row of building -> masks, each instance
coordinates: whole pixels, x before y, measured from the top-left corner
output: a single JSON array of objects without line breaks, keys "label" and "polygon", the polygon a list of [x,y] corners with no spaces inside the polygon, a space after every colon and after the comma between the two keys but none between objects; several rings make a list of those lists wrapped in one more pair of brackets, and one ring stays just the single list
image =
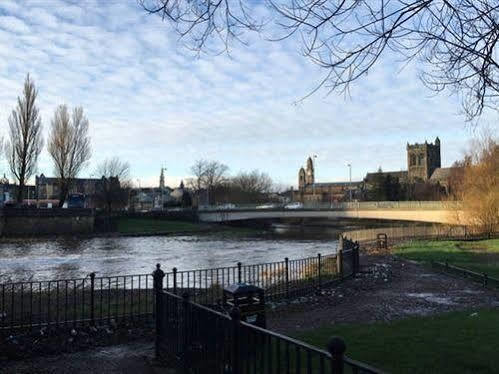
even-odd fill
[{"label": "row of building", "polygon": [[[147,211],[161,208],[170,205],[179,205],[185,197],[184,196],[187,192],[182,182],[178,188],[173,189],[165,185],[164,180],[164,174],[162,169],[161,174],[159,187],[128,188],[128,198],[124,205],[124,208],[139,211]],[[35,185],[25,185],[23,193],[23,205],[28,206],[34,206],[42,208],[50,208],[58,206],[60,195],[60,185],[59,178],[47,177],[43,174],[35,177]],[[69,204],[73,207],[77,207],[97,209],[101,208],[103,204],[99,196],[99,191],[102,191],[107,180],[105,176],[100,178],[77,178],[73,180],[65,206]],[[0,181],[0,205],[8,205],[14,203],[17,195],[19,186],[9,182],[5,175]],[[119,187],[120,182],[116,177],[114,182]]]}]

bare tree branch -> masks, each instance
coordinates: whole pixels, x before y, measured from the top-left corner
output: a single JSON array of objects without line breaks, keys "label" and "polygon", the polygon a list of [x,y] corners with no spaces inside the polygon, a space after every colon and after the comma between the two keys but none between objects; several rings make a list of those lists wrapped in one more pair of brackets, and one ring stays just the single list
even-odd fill
[{"label": "bare tree branch", "polygon": [[60,192],[59,207],[62,207],[67,197],[73,181],[90,159],[91,155],[90,138],[88,135],[88,130],[89,124],[88,119],[84,116],[82,108],[74,108],[71,117],[66,105],[61,105],[56,110],[51,123],[48,145],[48,151],[54,163],[55,174],[59,178],[60,188]]},{"label": "bare tree branch", "polygon": [[17,202],[22,204],[24,187],[26,183],[35,172],[39,155],[43,147],[42,128],[41,121],[38,110],[35,104],[37,93],[34,83],[28,74],[25,80],[23,93],[23,97],[18,97],[17,104],[17,108],[13,110],[8,120],[9,124],[9,140],[6,145],[6,152],[9,165],[11,172],[19,184],[19,188],[17,194]]},{"label": "bare tree branch", "polygon": [[[269,40],[280,41],[294,35],[300,34],[303,54],[311,61],[325,70],[324,77],[313,92],[322,87],[332,91],[347,92],[351,83],[365,76],[388,53],[402,56],[407,62],[417,58],[423,63],[421,78],[425,85],[436,92],[449,90],[462,96],[463,108],[468,120],[479,117],[486,106],[496,109],[499,93],[499,64],[496,46],[499,38],[499,3],[495,0],[267,0],[266,4],[274,18],[273,24],[283,33]],[[157,14],[170,23],[191,48],[197,51],[208,50],[218,46],[218,50],[229,50],[230,43],[241,40],[245,31],[260,32],[269,22],[263,19],[254,2],[239,0],[138,0],[144,9],[151,14]]]}]

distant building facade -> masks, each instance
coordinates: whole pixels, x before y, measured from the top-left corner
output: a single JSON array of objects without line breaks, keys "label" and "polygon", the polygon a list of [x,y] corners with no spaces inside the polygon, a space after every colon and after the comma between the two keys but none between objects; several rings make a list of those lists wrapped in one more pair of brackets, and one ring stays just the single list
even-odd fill
[{"label": "distant building facade", "polygon": [[[75,194],[80,195],[84,198],[84,208],[96,208],[98,204],[96,196],[98,192],[103,186],[105,182],[105,177],[100,178],[77,178],[73,179],[71,187],[69,191],[69,195]],[[60,193],[60,179],[53,177],[47,177],[42,173],[41,175],[35,177],[35,181],[37,204],[40,206],[55,206],[59,203]]]},{"label": "distant building facade", "polygon": [[426,183],[439,185],[448,192],[449,186],[449,178],[453,168],[441,168],[441,142],[437,136],[434,143],[430,143],[426,142],[421,144],[416,143],[412,144],[407,143],[406,151],[407,161],[407,170],[385,172],[380,170],[376,172],[367,173],[363,181],[345,182],[315,183],[315,170],[313,160],[310,156],[307,160],[305,168],[301,167],[298,172],[298,190],[293,191],[293,200],[305,203],[315,202],[318,203],[337,202],[353,200],[363,200],[370,189],[374,187],[375,183],[382,178],[390,177],[390,179],[402,184],[416,184]]},{"label": "distant building facade", "polygon": [[[381,172],[382,176],[389,176],[396,179],[401,183],[423,183],[428,182],[431,184],[440,184],[443,188],[448,189],[448,182],[452,168],[441,168],[441,140],[437,137],[434,143],[417,143],[411,144],[407,143],[406,149],[407,157],[407,171],[395,171]],[[375,178],[380,175],[380,172],[368,173],[364,180],[367,190]]]},{"label": "distant building facade", "polygon": [[350,200],[350,196],[354,200],[359,199],[362,192],[363,182],[340,182],[318,183],[315,182],[315,172],[313,160],[310,156],[306,163],[306,168],[301,167],[298,173],[298,190],[293,191],[293,200],[305,203],[330,203]]}]

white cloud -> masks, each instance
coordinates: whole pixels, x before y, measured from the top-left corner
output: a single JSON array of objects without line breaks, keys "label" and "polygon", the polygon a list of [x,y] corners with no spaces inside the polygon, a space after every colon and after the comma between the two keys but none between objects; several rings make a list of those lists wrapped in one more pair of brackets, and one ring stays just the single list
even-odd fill
[{"label": "white cloud", "polygon": [[[431,97],[418,80],[416,66],[411,66],[394,76],[393,60],[380,64],[362,81],[353,85],[351,99],[334,94],[325,97],[326,89],[297,105],[293,105],[313,89],[325,72],[303,58],[292,39],[280,44],[265,42],[255,35],[249,36],[250,45],[246,47],[236,45],[229,55],[192,57],[168,26],[158,17],[145,15],[134,1],[122,2],[37,0],[32,2],[31,11],[23,12],[12,2],[0,1],[0,109],[0,132],[5,134],[8,114],[20,92],[25,74],[31,72],[39,89],[39,104],[46,132],[54,109],[59,104],[82,105],[90,121],[93,146],[93,158],[88,173],[105,157],[119,156],[131,162],[133,175],[151,186],[156,184],[161,166],[167,166],[175,185],[188,173],[190,165],[198,158],[217,159],[229,165],[232,171],[259,168],[285,184],[295,183],[297,171],[310,153],[318,154],[318,176],[321,181],[346,179],[345,162],[352,162],[354,175],[357,179],[381,165],[385,169],[397,170],[405,166],[405,143],[441,137],[444,164],[448,165],[457,157],[469,134],[457,112],[457,99],[443,96]],[[51,163],[45,151],[39,165],[40,172],[51,173]]]}]

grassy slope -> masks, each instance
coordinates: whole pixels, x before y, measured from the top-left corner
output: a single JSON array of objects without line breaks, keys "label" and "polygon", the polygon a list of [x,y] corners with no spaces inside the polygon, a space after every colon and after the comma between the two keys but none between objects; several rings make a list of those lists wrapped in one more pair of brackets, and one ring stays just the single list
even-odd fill
[{"label": "grassy slope", "polygon": [[499,344],[499,310],[481,309],[473,317],[472,312],[454,312],[431,317],[410,318],[389,323],[359,324],[329,326],[303,333],[296,337],[320,347],[324,348],[330,336],[339,335],[345,339],[347,346],[347,356],[393,373],[499,373],[499,356],[496,351]]},{"label": "grassy slope", "polygon": [[117,226],[117,231],[121,233],[145,233],[160,232],[164,233],[185,232],[195,232],[207,228],[203,225],[182,221],[172,220],[170,221],[166,220],[144,219],[137,219],[125,218],[119,220]]},{"label": "grassy slope", "polygon": [[425,262],[437,261],[444,262],[447,260],[451,264],[484,273],[494,277],[499,278],[499,239],[491,239],[493,240],[473,241],[469,242],[457,241],[413,241],[404,243],[396,247],[394,253],[402,257],[413,260]]}]

